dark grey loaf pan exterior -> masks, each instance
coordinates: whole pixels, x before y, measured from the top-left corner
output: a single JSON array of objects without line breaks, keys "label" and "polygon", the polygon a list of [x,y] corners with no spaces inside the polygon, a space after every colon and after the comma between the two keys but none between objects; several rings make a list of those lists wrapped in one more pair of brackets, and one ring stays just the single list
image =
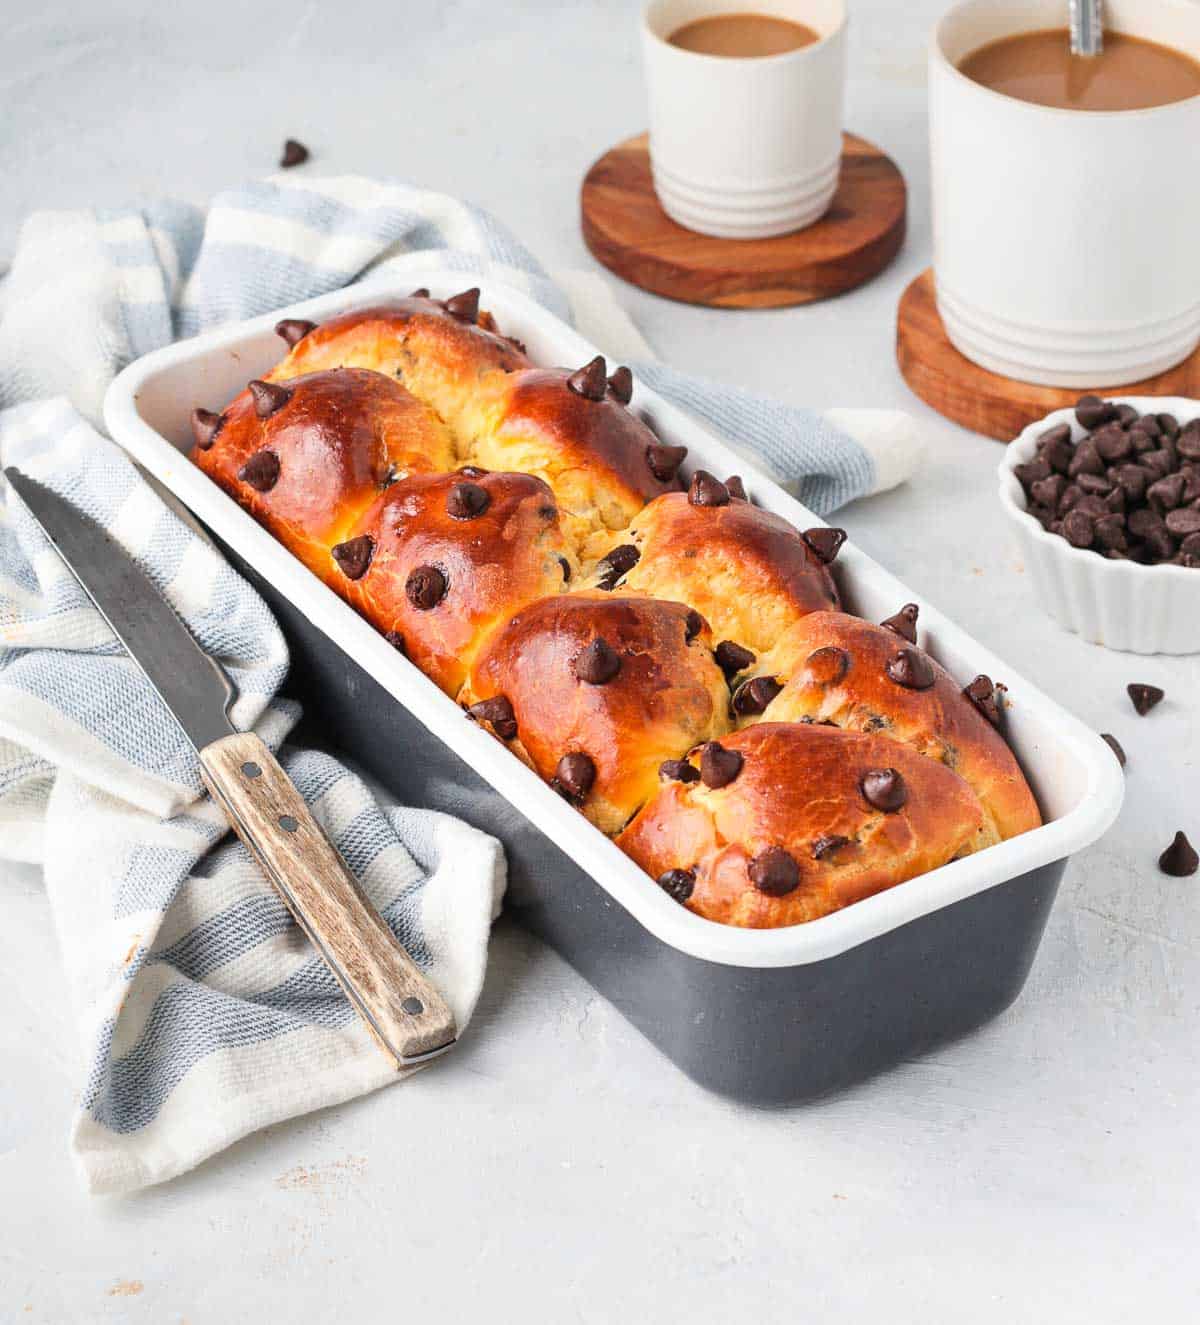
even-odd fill
[{"label": "dark grey loaf pan exterior", "polygon": [[1027,979],[1066,861],[1047,864],[877,936],[835,957],[790,967],[738,967],[700,959],[661,942],[448,747],[439,740],[247,564],[226,548],[231,559],[268,602],[287,635],[293,662],[286,692],[304,705],[306,728],[314,741],[339,746],[404,802],[453,813],[503,841],[509,863],[508,911],[553,947],[653,1043],[697,1083],[722,1094],[756,1104],[794,1104],[854,1083],[983,1024],[1013,1003]]}]

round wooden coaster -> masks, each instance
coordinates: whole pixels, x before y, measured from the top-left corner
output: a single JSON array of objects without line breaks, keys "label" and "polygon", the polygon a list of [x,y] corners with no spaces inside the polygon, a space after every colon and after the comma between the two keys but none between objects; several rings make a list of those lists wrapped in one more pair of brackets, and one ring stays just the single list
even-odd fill
[{"label": "round wooden coaster", "polygon": [[898,308],[896,355],[901,372],[911,389],[937,412],[969,429],[1008,443],[1028,425],[1053,411],[1073,404],[1083,394],[1134,396],[1200,396],[1200,348],[1175,368],[1143,381],[1122,386],[1066,389],[1027,384],[990,372],[967,359],[950,342],[937,309],[933,271],[928,268],[907,287]]},{"label": "round wooden coaster", "polygon": [[903,242],[906,222],[906,185],[898,168],[883,152],[861,138],[845,134],[840,185],[829,210],[820,221],[802,230],[768,240],[730,240],[704,236],[678,225],[665,214],[653,189],[647,140],[644,134],[617,145],[595,162],[588,172],[581,189],[582,232],[589,249],[607,268],[639,287],[675,300],[721,307],[748,308],[775,307],[807,303],[848,291],[875,276],[893,259]]}]

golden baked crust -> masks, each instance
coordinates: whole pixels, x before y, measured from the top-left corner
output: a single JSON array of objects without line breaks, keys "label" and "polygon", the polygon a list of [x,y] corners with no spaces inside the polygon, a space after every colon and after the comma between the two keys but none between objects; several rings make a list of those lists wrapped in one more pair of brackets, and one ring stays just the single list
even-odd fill
[{"label": "golden baked crust", "polygon": [[[314,328],[298,340],[284,360],[267,377],[276,382],[317,370],[351,366],[371,369],[401,382],[413,395],[429,404],[457,432],[462,412],[473,407],[473,394],[488,376],[530,366],[530,361],[518,343],[500,335],[489,313],[478,310],[478,290],[472,302],[436,301],[420,294],[338,316]],[[450,305],[461,309],[459,313],[448,311]]]},{"label": "golden baked crust", "polygon": [[[698,616],[682,604],[605,595],[571,594],[532,603],[491,636],[477,658],[462,702],[470,704],[503,695],[511,704],[516,723],[516,746],[535,770],[549,781],[561,780],[560,763],[566,755],[583,754],[594,766],[594,778],[585,795],[574,797],[585,815],[606,833],[617,832],[657,789],[659,764],[728,730],[728,690],[710,652],[711,638]],[[605,676],[606,667],[589,674],[587,664],[600,650],[611,650],[619,664],[613,675],[599,681],[583,679],[584,675]]]},{"label": "golden baked crust", "polygon": [[329,552],[385,486],[399,476],[450,469],[456,461],[453,437],[432,411],[393,380],[363,369],[339,369],[297,377],[272,393],[252,386],[238,395],[209,427],[198,426],[193,460],[315,573],[332,583],[334,568]]},{"label": "golden baked crust", "polygon": [[[532,475],[488,472],[469,467],[456,473],[415,476],[390,486],[346,533],[352,549],[340,588],[348,600],[448,694],[457,695],[473,659],[488,633],[528,602],[562,592],[573,570],[553,497],[546,485]],[[355,542],[369,539],[369,549]]]},{"label": "golden baked crust", "polygon": [[[964,780],[943,765],[882,736],[797,724],[761,723],[720,739],[727,757],[740,758],[740,769],[726,785],[712,788],[702,780],[669,781],[617,839],[617,844],[691,911],[721,923],[754,928],[780,927],[813,920],[969,853],[980,842],[985,820],[978,800]],[[903,802],[890,811],[868,801],[863,782],[876,774],[893,774],[884,780],[888,795],[875,795],[884,804]],[[687,762],[698,771],[704,760],[695,755]]]},{"label": "golden baked crust", "polygon": [[647,501],[680,487],[677,477],[657,478],[648,459],[658,442],[652,431],[608,389],[597,400],[572,387],[571,380],[579,375],[564,369],[530,369],[492,380],[476,394],[476,407],[466,426],[466,458],[484,467],[514,469],[539,475],[553,489],[579,553],[586,557],[593,535],[625,528]]},{"label": "golden baked crust", "polygon": [[[599,367],[599,399],[569,385],[579,375],[572,370],[535,369],[519,344],[499,334],[489,313],[478,310],[478,291],[468,291],[475,299],[432,300],[422,294],[337,317],[304,333],[266,379],[280,383],[300,374],[342,366],[365,367],[401,382],[415,397],[429,404],[456,434],[459,459],[490,469],[532,473],[550,484],[563,510],[570,536],[580,552],[593,532],[623,528],[647,500],[678,487],[678,481],[656,478],[646,456],[658,439],[624,404],[619,389],[605,388],[605,369]],[[292,337],[305,324],[285,323],[280,327]]]},{"label": "golden baked crust", "polygon": [[649,871],[675,899],[714,921],[761,927],[805,922],[1041,822],[1032,794],[997,727],[991,683],[980,677],[974,704],[952,678],[914,646],[916,607],[898,613],[889,631],[842,613],[830,568],[846,533],[823,526],[802,532],[745,500],[740,484],[698,470],[680,482],[686,449],[662,443],[631,408],[633,376],[598,357],[576,370],[535,368],[518,342],[502,337],[472,289],[441,302],[424,293],[315,324],[291,318],[276,327],[290,351],[268,378],[254,382],[222,412],[194,411],[195,462],[431,678]]},{"label": "golden baked crust", "polygon": [[758,720],[769,722],[830,722],[849,730],[880,733],[954,769],[975,789],[996,836],[1006,839],[1040,825],[1041,818],[1032,794],[1004,737],[963,693],[962,686],[931,658],[892,630],[840,612],[813,613],[796,623],[779,643],[774,656],[789,659],[786,683]]},{"label": "golden baked crust", "polygon": [[688,603],[707,617],[717,641],[732,641],[756,654],[764,653],[788,627],[808,613],[839,606],[837,590],[829,570],[788,521],[735,496],[719,505],[697,505],[683,492],[660,496],[639,512],[616,544],[631,543],[640,559],[619,581],[619,590]]}]

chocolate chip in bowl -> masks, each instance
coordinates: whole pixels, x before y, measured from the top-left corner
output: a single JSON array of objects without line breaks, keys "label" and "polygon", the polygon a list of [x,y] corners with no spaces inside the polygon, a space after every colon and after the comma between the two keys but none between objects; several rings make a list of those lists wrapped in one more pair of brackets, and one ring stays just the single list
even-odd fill
[{"label": "chocolate chip in bowl", "polygon": [[1200,653],[1200,402],[1181,398],[1133,397],[1113,400],[1085,394],[1072,408],[1059,410],[1025,429],[1009,446],[999,469],[1001,502],[1016,533],[1024,565],[1045,611],[1088,641],[1135,653]]}]

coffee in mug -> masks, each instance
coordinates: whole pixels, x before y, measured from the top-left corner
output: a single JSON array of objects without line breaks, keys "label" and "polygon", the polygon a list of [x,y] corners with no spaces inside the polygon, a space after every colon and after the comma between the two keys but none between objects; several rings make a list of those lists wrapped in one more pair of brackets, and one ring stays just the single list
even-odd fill
[{"label": "coffee in mug", "polygon": [[773,15],[747,12],[712,15],[687,22],[670,34],[667,42],[680,49],[700,54],[730,58],[752,58],[778,55],[816,43],[820,40],[820,34],[801,22]]},{"label": "coffee in mug", "polygon": [[958,63],[959,71],[977,83],[1008,96],[1041,106],[1086,111],[1123,111],[1144,109],[1177,102],[1200,94],[1200,62],[1167,45],[1120,32],[1107,33],[1099,56],[1072,55],[1067,28],[1023,32],[986,43]]},{"label": "coffee in mug", "polygon": [[[1028,71],[1028,50],[1056,28],[1054,59],[1061,70],[1069,46],[1063,23],[1065,0],[958,0],[937,26],[930,49],[929,81],[934,257],[938,311],[951,343],[972,362],[1006,377],[1047,386],[1092,390],[1145,380],[1180,363],[1200,345],[1200,248],[1192,218],[1200,215],[1200,171],[1194,168],[1200,136],[1200,95],[1167,101],[1160,85],[1152,107],[1096,112],[1045,104],[968,77],[973,59],[990,49],[997,62],[1009,47]],[[1094,78],[1108,80],[1125,52],[1141,60],[1158,47],[1200,65],[1200,5],[1171,0],[1104,0],[1105,51],[1096,58]],[[1126,81],[1144,86],[1145,78],[1133,71]]]},{"label": "coffee in mug", "polygon": [[[642,24],[649,107],[649,150],[655,191],[665,213],[679,225],[706,235],[734,239],[763,239],[792,232],[819,221],[833,201],[840,176],[847,17],[845,0],[647,0]],[[740,2],[757,6],[755,12],[736,12]]]}]

